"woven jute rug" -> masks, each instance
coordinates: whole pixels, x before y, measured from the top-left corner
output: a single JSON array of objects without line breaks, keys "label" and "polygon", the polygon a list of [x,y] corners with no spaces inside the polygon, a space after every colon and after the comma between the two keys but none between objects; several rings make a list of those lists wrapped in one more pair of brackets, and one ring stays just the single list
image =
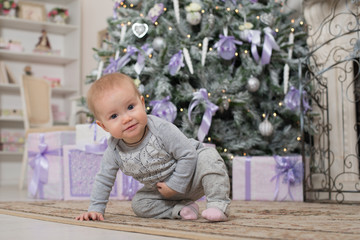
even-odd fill
[{"label": "woven jute rug", "polygon": [[[86,210],[89,202],[85,201],[47,201],[25,202],[0,202],[0,213],[41,220],[99,228],[131,232],[188,239],[204,239],[208,240],[215,239],[305,239],[360,239],[360,205],[322,204],[318,203],[280,202],[238,201],[232,201],[231,208],[232,214],[228,222],[210,223],[201,218],[195,221],[170,220],[166,219],[148,219],[136,217],[132,211],[130,201],[117,201],[111,200],[108,205],[104,221],[75,221],[74,217]],[[205,206],[204,202],[199,202],[202,211]]]}]

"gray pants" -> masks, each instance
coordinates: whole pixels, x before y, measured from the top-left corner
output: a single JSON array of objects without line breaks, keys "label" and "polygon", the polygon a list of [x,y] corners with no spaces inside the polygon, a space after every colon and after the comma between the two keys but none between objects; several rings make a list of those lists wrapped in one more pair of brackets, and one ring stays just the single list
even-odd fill
[{"label": "gray pants", "polygon": [[204,148],[198,149],[198,158],[195,172],[193,178],[184,194],[178,194],[168,199],[164,198],[158,191],[156,187],[152,188],[144,187],[137,192],[132,201],[132,206],[134,213],[138,216],[148,218],[173,218],[171,219],[181,218],[179,214],[180,210],[185,206],[205,195],[207,202],[207,208],[214,207],[218,208],[227,215],[229,215],[229,205],[231,201],[229,197],[230,189],[230,184],[225,163],[217,151],[213,148],[204,147]]}]

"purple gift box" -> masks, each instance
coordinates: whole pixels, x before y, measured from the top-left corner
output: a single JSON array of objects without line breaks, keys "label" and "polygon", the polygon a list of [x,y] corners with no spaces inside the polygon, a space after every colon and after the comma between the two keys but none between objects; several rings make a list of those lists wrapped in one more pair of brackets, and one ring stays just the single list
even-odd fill
[{"label": "purple gift box", "polygon": [[28,161],[29,164],[28,169],[28,193],[29,197],[41,199],[50,199],[59,200],[63,199],[63,154],[62,147],[66,144],[75,144],[75,131],[58,131],[56,132],[32,133],[29,134],[27,139]]},{"label": "purple gift box", "polygon": [[[86,200],[90,199],[93,184],[95,180],[95,177],[100,168],[102,156],[102,152],[95,152],[90,149],[98,149],[98,147],[88,148],[87,152],[77,145],[69,145],[64,147],[64,200]],[[131,177],[125,175],[119,170],[113,188],[110,194],[110,199],[131,200],[137,190],[141,188],[143,185]]]},{"label": "purple gift box", "polygon": [[302,158],[299,154],[292,156],[271,156],[237,157],[233,158],[233,171],[232,175],[233,191],[233,200],[240,200],[279,201],[303,201],[303,186],[302,182],[303,176],[303,169]]}]

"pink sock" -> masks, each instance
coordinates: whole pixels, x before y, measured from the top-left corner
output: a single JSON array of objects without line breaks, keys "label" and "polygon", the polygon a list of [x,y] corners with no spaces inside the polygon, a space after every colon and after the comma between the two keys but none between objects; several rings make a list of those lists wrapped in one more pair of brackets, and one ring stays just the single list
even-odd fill
[{"label": "pink sock", "polygon": [[208,208],[202,212],[202,217],[210,221],[216,222],[220,221],[224,221],[228,220],[227,216],[220,210],[217,208]]},{"label": "pink sock", "polygon": [[180,216],[181,216],[183,220],[196,220],[198,218],[199,206],[195,203],[194,202],[182,208],[180,212]]}]

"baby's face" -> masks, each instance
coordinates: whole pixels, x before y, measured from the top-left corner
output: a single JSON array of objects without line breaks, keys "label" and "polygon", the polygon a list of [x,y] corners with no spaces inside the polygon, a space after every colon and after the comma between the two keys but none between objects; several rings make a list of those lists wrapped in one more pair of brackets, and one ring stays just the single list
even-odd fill
[{"label": "baby's face", "polygon": [[144,97],[138,95],[131,84],[126,82],[120,87],[116,87],[108,91],[96,101],[95,106],[97,110],[97,114],[100,118],[97,122],[104,130],[108,132],[114,137],[118,139],[122,139],[128,143],[133,143],[139,141],[143,136],[147,122],[147,115],[145,109]]}]

